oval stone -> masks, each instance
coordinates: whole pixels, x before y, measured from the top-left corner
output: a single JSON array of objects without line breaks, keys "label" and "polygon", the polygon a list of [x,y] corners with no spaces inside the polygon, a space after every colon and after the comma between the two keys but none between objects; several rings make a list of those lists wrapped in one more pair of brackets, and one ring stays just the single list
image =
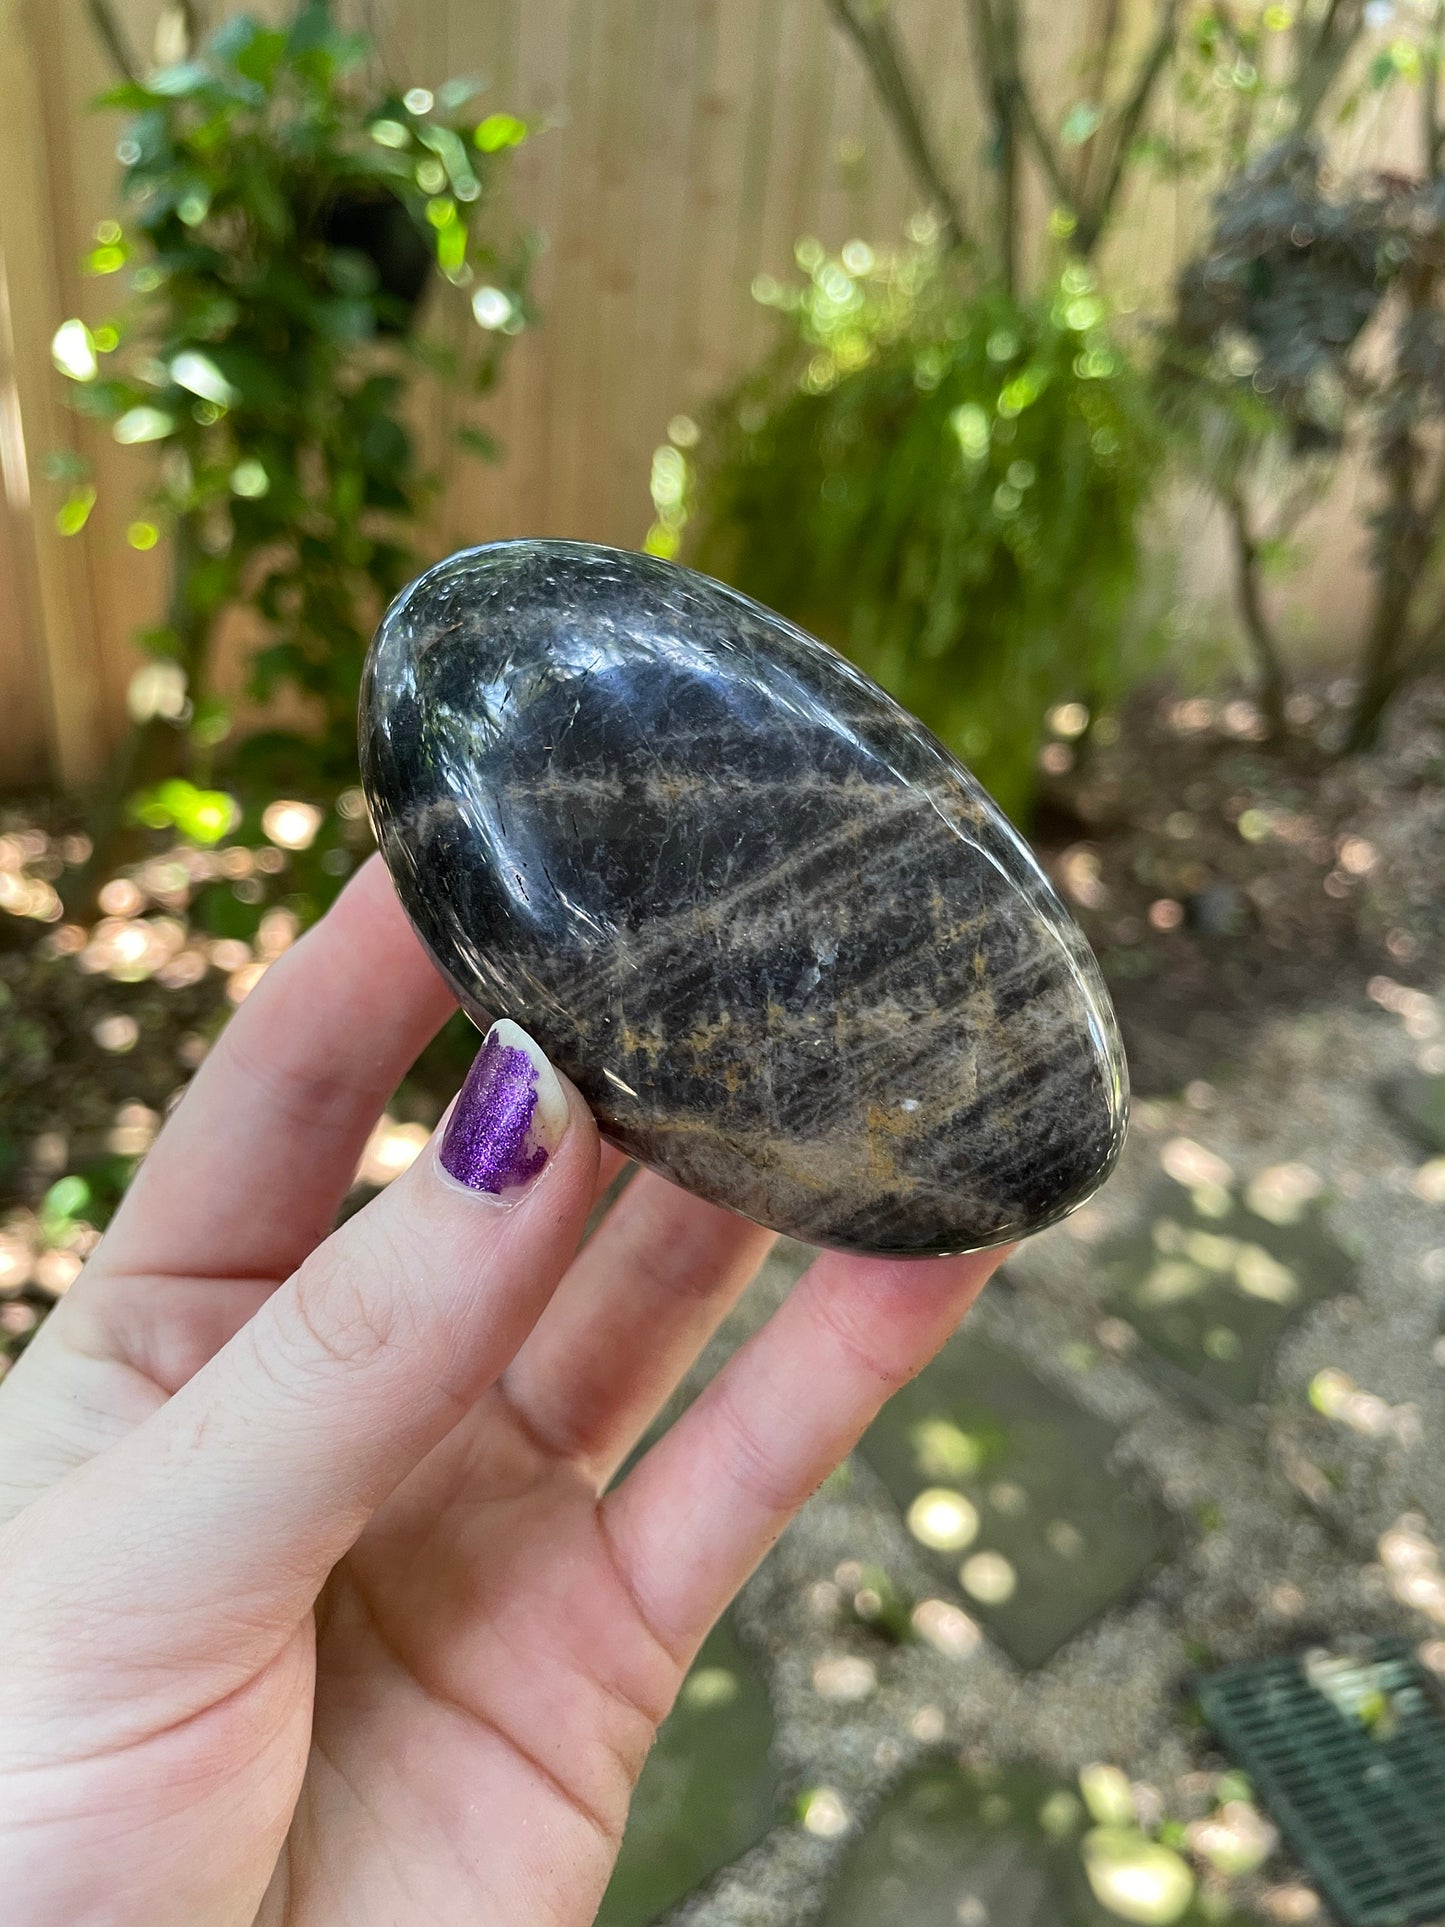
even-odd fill
[{"label": "oval stone", "polygon": [[516,541],[461,552],[422,575],[391,606],[370,650],[362,697],[362,766],[376,833],[407,913],[462,1005],[481,1024],[504,1014],[523,1024],[580,1089],[614,1144],[699,1195],[806,1241],[864,1253],[932,1256],[1008,1241],[1064,1216],[1108,1175],[1124,1133],[1127,1076],[1112,1009],[1091,953],[1027,848],[977,782],[917,721],[839,655],[751,600],[703,576],[651,557],[568,541]]}]

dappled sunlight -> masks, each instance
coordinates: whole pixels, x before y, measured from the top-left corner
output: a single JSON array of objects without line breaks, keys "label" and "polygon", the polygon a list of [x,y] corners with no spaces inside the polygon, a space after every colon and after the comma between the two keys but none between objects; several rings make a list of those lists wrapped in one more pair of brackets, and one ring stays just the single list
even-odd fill
[{"label": "dappled sunlight", "polygon": [[860,1448],[899,1502],[910,1537],[930,1558],[954,1595],[959,1622],[944,1616],[944,1600],[932,1605],[919,1633],[942,1651],[972,1651],[976,1621],[1023,1665],[1036,1665],[1098,1612],[1133,1586],[1163,1550],[1162,1520],[1105,1467],[1113,1437],[1109,1429],[1044,1384],[1018,1360],[966,1332],[880,1415]]},{"label": "dappled sunlight", "polygon": [[1181,1856],[1130,1827],[1097,1827],[1085,1835],[1080,1848],[1094,1897],[1119,1919],[1152,1927],[1173,1927],[1187,1912],[1195,1894],[1194,1878]]},{"label": "dappled sunlight", "polygon": [[1132,1334],[1198,1385],[1202,1399],[1222,1394],[1243,1403],[1257,1395],[1290,1320],[1316,1301],[1348,1290],[1356,1271],[1355,1259],[1334,1238],[1327,1216],[1328,1197],[1321,1174],[1302,1160],[1270,1165],[1243,1176],[1222,1156],[1190,1137],[1166,1139],[1158,1154],[1162,1177],[1154,1193],[1146,1239],[1137,1232],[1105,1244],[1099,1258],[1113,1282],[1111,1321],[1119,1330],[1112,1348],[1126,1351],[1125,1334]]},{"label": "dappled sunlight", "polygon": [[907,1510],[908,1528],[921,1543],[940,1552],[956,1551],[968,1546],[977,1536],[981,1524],[977,1508],[960,1493],[944,1488],[927,1488],[917,1496]]}]

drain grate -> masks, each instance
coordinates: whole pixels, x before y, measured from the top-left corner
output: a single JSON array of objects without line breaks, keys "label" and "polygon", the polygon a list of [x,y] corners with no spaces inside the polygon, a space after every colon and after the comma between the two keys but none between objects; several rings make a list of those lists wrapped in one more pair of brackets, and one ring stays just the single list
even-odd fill
[{"label": "drain grate", "polygon": [[1438,1685],[1403,1639],[1381,1639],[1357,1651],[1299,1654],[1231,1667],[1201,1682],[1200,1699],[1205,1715],[1346,1927],[1406,1927],[1445,1915],[1445,1707]]}]

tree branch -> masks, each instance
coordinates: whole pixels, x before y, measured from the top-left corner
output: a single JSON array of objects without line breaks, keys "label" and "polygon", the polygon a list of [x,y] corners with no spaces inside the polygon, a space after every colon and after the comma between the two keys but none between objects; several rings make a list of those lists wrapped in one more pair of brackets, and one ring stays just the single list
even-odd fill
[{"label": "tree branch", "polygon": [[208,25],[202,5],[197,0],[179,0],[180,9],[185,25],[188,58],[192,56],[205,37]]},{"label": "tree branch", "polygon": [[1016,0],[1008,0],[1013,28],[1011,57],[1004,52],[1004,42],[1010,37],[1001,31],[990,0],[970,0],[970,16],[973,22],[975,47],[986,93],[995,104],[1006,80],[1009,95],[1008,114],[1017,131],[1023,132],[1059,204],[1076,214],[1078,197],[1068,179],[1057,149],[1044,128],[1024,75],[1018,51],[1018,18]]},{"label": "tree branch", "polygon": [[864,0],[828,0],[829,10],[857,48],[916,180],[941,222],[949,249],[967,251],[975,246],[956,193],[947,180],[937,156],[898,36],[885,8],[869,7]]},{"label": "tree branch", "polygon": [[1059,205],[1077,215],[1080,197],[1069,179],[1058,151],[1045,129],[1027,84],[1020,75],[1018,91],[1018,108],[1020,121]]},{"label": "tree branch", "polygon": [[1441,6],[1437,0],[1421,50],[1421,128],[1424,177],[1433,184],[1439,183],[1441,174],[1442,146],[1445,142],[1441,127],[1439,90],[1441,62]]},{"label": "tree branch", "polygon": [[123,79],[138,84],[140,77],[140,68],[128,43],[120,23],[107,0],[87,0],[87,8],[94,28],[112,63]]},{"label": "tree branch", "polygon": [[[1102,116],[1103,104],[1109,93],[1113,62],[1122,16],[1121,0],[1093,0],[1092,16],[1088,37],[1088,48],[1081,70],[1081,81],[1086,98]],[[1080,202],[1087,198],[1092,169],[1100,149],[1099,131],[1098,127],[1080,145],[1075,159],[1073,201]]]},{"label": "tree branch", "polygon": [[1019,270],[1018,197],[1018,143],[1017,108],[1022,89],[1019,41],[1019,0],[995,0],[998,10],[996,21],[997,68],[995,109],[998,177],[998,203],[997,212],[1000,270],[1004,289],[1011,298],[1017,295]]},{"label": "tree branch", "polygon": [[978,0],[972,0],[969,9],[980,81],[993,121],[992,155],[997,177],[995,217],[998,264],[1003,287],[1011,294],[1016,293],[1018,274],[1017,197],[1019,60],[1017,0],[996,0]]},{"label": "tree branch", "polygon": [[1248,509],[1241,488],[1235,483],[1224,490],[1224,500],[1230,519],[1234,550],[1237,594],[1242,622],[1256,661],[1260,705],[1273,739],[1284,735],[1286,726],[1285,705],[1287,686],[1281,651],[1265,608],[1261,584],[1259,546],[1249,521]]},{"label": "tree branch", "polygon": [[1131,90],[1116,117],[1108,164],[1100,190],[1080,217],[1075,243],[1086,258],[1094,251],[1111,215],[1123,181],[1130,149],[1147,110],[1155,88],[1176,43],[1183,0],[1164,0],[1155,37],[1142,61]]},{"label": "tree branch", "polygon": [[[1296,77],[1296,115],[1294,133],[1296,138],[1309,131],[1335,79],[1364,27],[1364,0],[1328,0],[1317,30],[1308,48],[1302,42]],[[1305,24],[1301,22],[1300,32],[1303,37]]]}]

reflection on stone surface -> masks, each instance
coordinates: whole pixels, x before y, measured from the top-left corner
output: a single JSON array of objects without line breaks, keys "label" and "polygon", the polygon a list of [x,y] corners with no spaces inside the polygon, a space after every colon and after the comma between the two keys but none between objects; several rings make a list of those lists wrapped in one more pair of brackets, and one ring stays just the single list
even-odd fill
[{"label": "reflection on stone surface", "polygon": [[778,1782],[769,1751],[774,1727],[767,1693],[756,1665],[726,1618],[709,1636],[688,1675],[674,1709],[661,1728],[635,1794],[618,1863],[597,1920],[597,1927],[641,1927],[759,1840],[777,1816]]},{"label": "reflection on stone surface", "polygon": [[920,1255],[997,1243],[1051,1222],[1086,1197],[1112,1166],[1124,1128],[1125,1072],[1111,1008],[1090,952],[1020,839],[977,785],[925,730],[841,658],[742,596],[657,559],[571,543],[519,542],[465,552],[429,571],[391,607],[372,649],[363,697],[362,766],[379,840],[409,915],[470,1013],[515,1017],[577,1083],[613,1141],[692,1190],[805,1240],[852,1249]]},{"label": "reflection on stone surface", "polygon": [[903,1509],[910,1532],[978,1623],[1023,1667],[1039,1667],[1071,1636],[1137,1586],[1169,1548],[1167,1514],[1136,1496],[1107,1466],[1117,1436],[1111,1426],[1046,1385],[1015,1355],[967,1330],[880,1412],[860,1448]]}]

